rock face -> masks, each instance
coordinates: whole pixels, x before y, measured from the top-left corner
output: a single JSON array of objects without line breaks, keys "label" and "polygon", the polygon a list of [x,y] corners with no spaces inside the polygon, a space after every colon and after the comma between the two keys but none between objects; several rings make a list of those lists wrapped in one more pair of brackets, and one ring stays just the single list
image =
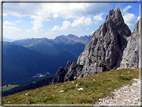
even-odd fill
[{"label": "rock face", "polygon": [[[57,73],[60,71],[59,75],[60,74],[64,73],[64,78],[63,75],[61,81],[60,79],[60,75],[56,76],[57,78],[55,83],[57,82],[68,81],[81,78],[84,77],[101,72],[106,71],[113,69],[128,67],[138,67],[139,55],[139,51],[138,53],[139,47],[139,43],[138,42],[139,38],[139,34],[137,34],[139,28],[138,23],[140,22],[137,23],[133,33],[131,36],[131,32],[127,25],[125,24],[120,10],[117,8],[114,12],[113,8],[106,17],[105,21],[99,28],[99,29],[94,32],[91,37],[92,39],[86,46],[84,50],[80,55],[78,58],[77,62],[72,62],[69,64],[67,62],[67,66],[64,68],[66,69],[60,68]],[[134,51],[135,49],[135,52],[131,52]]]},{"label": "rock face", "polygon": [[128,43],[127,46],[123,52],[123,53],[122,57],[123,56],[121,61],[119,69],[120,68],[128,68],[135,67],[139,67],[139,49],[140,45],[139,47],[140,41],[140,19],[136,24],[134,30],[131,35],[128,39]]},{"label": "rock face", "polygon": [[69,68],[73,62],[69,61],[68,61],[66,65],[65,69],[62,67],[59,68],[55,75],[53,80],[52,81],[53,84],[61,82],[64,82],[64,78],[67,73],[67,72]]},{"label": "rock face", "polygon": [[78,66],[79,65],[83,65],[84,66],[82,72],[83,77],[91,75],[97,73],[112,69],[117,67],[118,63],[119,63],[118,60],[121,59],[121,56],[125,47],[126,47],[127,41],[127,36],[128,38],[131,34],[131,32],[128,27],[124,22],[123,18],[119,9],[118,7],[114,12],[113,8],[106,17],[105,21],[99,28],[99,29],[94,32],[91,37],[92,37],[92,40],[87,44],[83,53],[82,52],[77,61]]},{"label": "rock face", "polygon": [[77,65],[76,62],[68,61],[66,65],[65,69],[62,67],[60,67],[55,75],[53,80],[52,81],[53,84],[61,82],[70,81],[76,79],[79,75],[82,70],[83,66],[81,65]]}]

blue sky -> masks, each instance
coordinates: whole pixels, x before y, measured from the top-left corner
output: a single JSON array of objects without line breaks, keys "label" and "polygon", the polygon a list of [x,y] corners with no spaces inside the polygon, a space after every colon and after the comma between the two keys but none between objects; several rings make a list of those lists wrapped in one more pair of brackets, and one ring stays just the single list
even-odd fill
[{"label": "blue sky", "polygon": [[73,34],[77,36],[91,35],[91,33],[98,29],[101,24],[105,21],[105,18],[111,8],[115,10],[118,6],[120,9],[125,22],[129,27],[132,32],[137,21],[140,17],[139,12],[140,4],[138,3],[3,3],[3,36],[10,39],[16,39],[37,38],[41,38],[45,37],[50,39],[54,39],[56,36],[63,35]]}]

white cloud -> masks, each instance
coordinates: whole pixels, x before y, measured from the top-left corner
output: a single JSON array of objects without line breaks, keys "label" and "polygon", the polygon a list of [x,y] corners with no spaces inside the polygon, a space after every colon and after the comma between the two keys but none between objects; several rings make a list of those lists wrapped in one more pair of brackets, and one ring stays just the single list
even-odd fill
[{"label": "white cloud", "polygon": [[30,32],[32,30],[28,29],[30,30],[26,30],[26,32]]},{"label": "white cloud", "polygon": [[31,16],[31,18],[35,18],[35,20],[31,22],[33,24],[32,31],[33,29],[36,33],[39,29],[40,31],[43,26],[42,21],[43,23],[42,18],[43,17],[39,17]]},{"label": "white cloud", "polygon": [[128,12],[127,11],[131,8],[133,8],[129,5],[123,9],[124,14]]},{"label": "white cloud", "polygon": [[[69,23],[71,22],[66,20],[62,22],[62,24],[61,28],[58,26],[57,25],[55,26],[50,30],[48,31],[52,31],[63,30],[73,30],[73,27],[80,26],[78,27],[83,26],[88,26],[92,24],[94,22],[92,22],[90,17],[84,18],[86,17],[79,17],[75,19],[74,19],[73,23]],[[89,28],[86,29],[89,30]]]},{"label": "white cloud", "polygon": [[72,30],[72,24],[68,21],[66,20],[62,22],[62,25],[61,30]]},{"label": "white cloud", "polygon": [[5,21],[4,24],[7,25],[11,25],[11,22],[7,21]]},{"label": "white cloud", "polygon": [[101,21],[104,19],[102,17],[103,13],[100,14],[95,16],[94,17],[95,22],[93,23],[97,24],[100,20]]},{"label": "white cloud", "polygon": [[76,19],[75,19],[73,23],[72,24],[73,27],[78,26],[88,26],[92,24],[94,22],[92,22],[90,17],[84,18],[86,17],[80,17]]},{"label": "white cloud", "polygon": [[21,31],[21,29],[15,27],[9,26],[2,26],[6,29],[14,30],[18,31]]},{"label": "white cloud", "polygon": [[[30,17],[34,19],[35,20],[31,22],[33,25],[32,29],[36,32],[42,28],[43,26],[42,22],[52,20],[58,18],[62,18],[67,19],[71,18],[84,17],[84,16],[88,17],[93,16],[104,11],[109,9],[110,8],[110,4],[108,3],[42,3],[12,3],[5,3],[3,7],[4,7],[4,13],[8,15],[12,15],[20,17],[27,15],[28,16],[32,16]],[[76,26],[78,25],[74,23],[74,26]],[[65,29],[63,26],[62,29]],[[89,17],[88,20],[89,21],[90,21]],[[78,24],[82,24],[78,22]]]},{"label": "white cloud", "polygon": [[124,15],[123,16],[125,22],[130,28],[134,26],[136,21],[136,17],[133,13],[129,13],[128,10],[131,8],[133,8],[129,5],[127,6],[122,10]]},{"label": "white cloud", "polygon": [[3,16],[7,16],[7,14],[5,13],[3,13]]},{"label": "white cloud", "polygon": [[58,18],[58,14],[54,14],[53,17],[54,18]]},{"label": "white cloud", "polygon": [[22,20],[19,20],[14,23],[24,22]]},{"label": "white cloud", "polygon": [[140,16],[138,16],[137,19],[138,22],[140,20]]},{"label": "white cloud", "polygon": [[55,31],[56,30],[60,30],[60,27],[58,26],[54,26],[52,30]]},{"label": "white cloud", "polygon": [[5,20],[4,25],[14,25],[16,24],[8,21],[6,21]]},{"label": "white cloud", "polygon": [[135,24],[136,16],[135,15],[131,13],[128,13],[123,16],[123,17],[125,21],[126,24],[130,27],[131,27]]}]

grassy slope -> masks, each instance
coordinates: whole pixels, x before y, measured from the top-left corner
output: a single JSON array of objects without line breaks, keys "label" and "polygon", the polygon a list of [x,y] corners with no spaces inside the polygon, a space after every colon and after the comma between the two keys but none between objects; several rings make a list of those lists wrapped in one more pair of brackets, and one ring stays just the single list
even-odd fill
[{"label": "grassy slope", "polygon": [[7,91],[13,88],[19,86],[17,85],[8,85],[8,88],[5,84],[5,86],[3,86],[3,91]]},{"label": "grassy slope", "polygon": [[[102,98],[108,96],[113,96],[113,95],[109,93],[116,88],[122,87],[120,86],[127,84],[131,84],[132,82],[131,80],[134,78],[139,78],[139,69],[122,69],[118,70],[114,70],[97,74],[76,80],[63,83],[60,83],[52,85],[42,87],[32,90],[25,91],[4,97],[3,98],[3,104],[46,104],[83,104],[81,103],[88,104],[94,104],[100,98]],[[83,90],[78,91],[76,88],[83,88]],[[59,92],[60,90],[64,90],[64,92]],[[76,85],[77,84],[80,86],[76,87]]]}]

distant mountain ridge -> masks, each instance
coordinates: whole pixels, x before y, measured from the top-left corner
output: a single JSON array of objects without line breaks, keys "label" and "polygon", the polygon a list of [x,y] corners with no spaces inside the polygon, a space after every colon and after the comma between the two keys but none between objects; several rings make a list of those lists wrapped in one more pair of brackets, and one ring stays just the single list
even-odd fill
[{"label": "distant mountain ridge", "polygon": [[[68,40],[71,44],[71,42],[74,43],[81,43],[86,44],[91,40],[91,36],[89,35],[88,37],[87,35],[79,37],[72,34],[70,34],[66,36],[64,35],[58,36],[53,40],[60,43],[61,42],[65,40]],[[60,40],[60,41],[59,42],[59,40]]]},{"label": "distant mountain ridge", "polygon": [[[67,61],[69,61],[67,60],[76,61],[79,55],[83,50],[85,46],[85,44],[84,43],[80,43],[76,41],[74,41],[74,39],[71,40],[71,38],[75,38],[79,38],[79,37],[72,35],[70,35],[65,37],[67,41],[64,41],[64,39],[60,39],[63,37],[58,37],[54,40],[45,38],[36,38],[21,40],[16,41],[12,42],[3,42],[3,85],[8,84],[19,84],[26,83],[23,81],[27,80],[26,84],[46,77],[40,76],[36,76],[40,74],[44,75],[48,72],[50,74],[45,76],[53,76],[61,65],[63,67],[65,66]],[[88,43],[90,37],[86,36]],[[68,36],[70,39],[67,39]]]},{"label": "distant mountain ridge", "polygon": [[[66,36],[64,35],[60,35],[55,38],[55,39],[41,38],[30,38],[32,39],[28,38],[30,39],[25,39],[13,41],[14,43],[19,44],[24,46],[28,46],[32,43],[34,43],[38,41],[38,42],[41,41],[47,41],[49,43],[53,43],[51,44],[59,42],[57,43],[60,43],[67,42],[66,45],[68,42],[67,41],[69,41],[69,43],[73,43],[72,44],[76,43],[80,43],[87,44],[91,39],[91,35],[88,36],[86,35],[78,37],[78,36],[71,34],[70,34]],[[64,40],[68,40],[66,41]]]},{"label": "distant mountain ridge", "polygon": [[[70,34],[66,36],[64,35],[58,36],[54,39],[40,38],[25,39],[23,40],[14,41],[14,43],[21,45],[25,47],[27,47],[34,50],[44,54],[50,55],[54,55],[53,56],[57,54],[58,54],[66,48],[65,45],[67,46],[71,46],[70,47],[76,44],[78,44],[79,46],[79,44],[83,46],[80,47],[85,47],[82,45],[84,45],[88,43],[91,39],[91,36],[90,35],[88,36],[85,35],[85,36],[78,37],[72,34]],[[74,48],[73,46],[72,48]]]}]

